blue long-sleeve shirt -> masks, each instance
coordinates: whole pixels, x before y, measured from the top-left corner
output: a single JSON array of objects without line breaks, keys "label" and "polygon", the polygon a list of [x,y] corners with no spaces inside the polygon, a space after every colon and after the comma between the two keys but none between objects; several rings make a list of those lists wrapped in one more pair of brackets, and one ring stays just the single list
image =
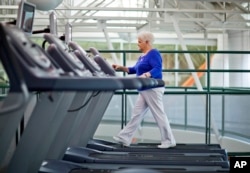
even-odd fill
[{"label": "blue long-sleeve shirt", "polygon": [[137,62],[136,63],[133,67],[128,67],[129,71],[128,74],[136,74],[136,76],[139,76],[143,74],[143,73],[150,72],[151,76],[151,78],[160,79],[162,79],[162,58],[159,51],[156,49],[151,49],[146,55],[142,56],[139,57]]}]

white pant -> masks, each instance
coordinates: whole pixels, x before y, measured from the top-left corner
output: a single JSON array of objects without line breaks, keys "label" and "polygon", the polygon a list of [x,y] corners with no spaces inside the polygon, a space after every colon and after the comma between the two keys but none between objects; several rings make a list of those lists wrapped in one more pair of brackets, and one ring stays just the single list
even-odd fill
[{"label": "white pant", "polygon": [[119,132],[118,136],[124,140],[128,144],[130,144],[135,133],[145,115],[149,108],[159,128],[161,136],[161,143],[164,144],[175,143],[175,141],[169,122],[167,117],[164,111],[163,100],[163,96],[165,88],[163,87],[158,87],[160,88],[155,88],[142,91],[140,91],[137,100],[133,109],[132,115],[130,120],[126,126]]}]

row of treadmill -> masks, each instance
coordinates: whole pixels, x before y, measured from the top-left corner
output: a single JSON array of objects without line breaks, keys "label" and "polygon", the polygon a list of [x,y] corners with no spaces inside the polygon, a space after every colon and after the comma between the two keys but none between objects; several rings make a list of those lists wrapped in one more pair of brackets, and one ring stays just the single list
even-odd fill
[{"label": "row of treadmill", "polygon": [[[1,173],[74,173],[93,172],[132,173],[136,172],[147,173],[159,173],[163,172],[172,173],[204,173],[229,172],[229,165],[227,153],[219,144],[179,144],[175,147],[167,149],[158,149],[156,143],[140,143],[125,147],[118,143],[93,138],[95,132],[115,91],[127,89],[131,90],[136,89],[164,86],[164,81],[155,79],[131,77],[117,77],[116,73],[95,48],[90,48],[90,53],[86,53],[84,49],[75,42],[69,42],[67,46],[53,34],[43,34],[47,45],[45,49],[31,41],[27,35],[14,26],[1,23],[0,28],[0,36],[1,42],[0,55],[1,61],[10,80],[10,89],[8,95],[3,101],[0,112],[0,153]],[[34,98],[37,100],[31,111],[30,116],[18,143],[10,157],[8,157],[11,144],[21,121],[31,102]]]}]

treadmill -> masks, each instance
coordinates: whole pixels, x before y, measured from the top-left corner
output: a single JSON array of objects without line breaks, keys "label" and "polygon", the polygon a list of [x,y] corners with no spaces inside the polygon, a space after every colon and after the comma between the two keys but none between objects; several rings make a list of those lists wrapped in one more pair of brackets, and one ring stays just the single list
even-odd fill
[{"label": "treadmill", "polygon": [[[97,156],[99,153],[99,158],[101,153],[102,154],[104,154],[99,152],[98,154],[96,153],[93,154],[93,151],[90,150],[85,148],[78,148],[70,147],[66,152],[64,156],[64,159],[70,161],[83,163],[87,162],[104,163],[114,163],[112,162],[123,164],[124,162],[124,160],[116,162],[118,160],[114,161],[112,157],[117,156],[115,157],[121,158],[125,156],[127,154],[125,153],[112,153],[111,158],[111,160],[99,160],[95,158],[89,158],[91,157],[86,158],[82,158],[82,155],[86,156],[93,155]],[[218,157],[218,164],[219,165],[226,168],[228,167],[228,163],[223,155],[217,154],[219,155],[213,154],[212,153],[213,161],[216,161],[215,157]],[[201,154],[203,155],[195,154],[197,155],[190,154],[190,156],[189,156],[181,154],[178,156],[179,155],[175,155],[176,159],[178,157],[179,159],[184,156],[188,157],[186,159],[192,158],[196,157],[195,158],[206,159],[203,161],[207,162],[209,159],[207,155],[205,154]],[[135,159],[138,160],[138,155],[143,155],[144,158],[145,154],[141,153],[133,153],[128,157],[131,159],[134,157],[130,157],[131,155],[135,156]],[[103,157],[109,157],[108,154],[110,153],[103,153],[106,155]],[[127,162],[125,163],[131,164],[135,162],[131,160],[131,162]],[[71,151],[75,152],[75,155],[73,157]],[[144,164],[146,160],[142,160],[141,164]],[[146,153],[152,157],[152,154],[154,153]],[[191,162],[187,162],[184,164],[191,164]],[[159,162],[157,159],[157,164],[159,164]],[[136,162],[136,164],[140,164],[141,163]],[[167,164],[164,162],[162,162],[162,164]],[[86,152],[87,149],[90,152]],[[205,155],[205,157],[204,158],[200,158],[203,157],[203,156]],[[152,159],[150,161],[152,164]],[[219,163],[221,160],[223,162]],[[81,155],[80,157],[79,159],[79,155]],[[197,164],[201,164],[201,161],[200,163]],[[160,158],[155,158],[158,159]]]},{"label": "treadmill", "polygon": [[[34,65],[36,63],[28,61],[34,58],[39,61],[39,59],[43,62],[45,57],[43,56],[43,52],[40,52],[39,48],[28,40],[23,33],[22,33],[14,27],[7,27],[3,25],[0,25],[1,37],[5,39],[8,38],[7,44],[9,49],[15,53],[15,56],[8,57],[9,59],[16,58],[19,62],[23,69],[22,69],[25,74],[27,84],[30,88],[29,89],[44,91],[89,91],[89,87],[91,86],[91,90],[97,91],[102,90],[104,85],[106,88],[104,89],[112,91],[116,89],[122,89],[123,85],[118,80],[114,80],[110,78],[105,78],[105,81],[101,78],[95,79],[89,78],[85,78],[74,76],[59,76],[45,75],[52,69],[50,68],[42,69],[38,66],[31,66],[30,64]],[[139,168],[143,165],[111,164],[113,163],[103,164],[77,164],[60,160],[54,160],[54,162],[65,163],[65,165],[70,165],[71,169],[71,172],[84,170],[84,167],[93,168],[109,168],[109,170],[116,170],[120,168],[136,167]],[[31,157],[29,149],[26,145],[25,151],[22,152],[22,154],[16,154],[16,158],[20,158],[15,162],[11,161],[10,172],[33,172],[36,170],[31,170],[25,171],[24,167],[30,166],[27,157]],[[181,165],[177,167],[174,165],[164,165],[160,166],[156,165],[150,165],[151,168],[157,169],[161,168],[165,170],[170,169],[174,170],[178,170],[186,168],[190,171],[193,169],[197,170],[197,167],[192,166],[188,165]],[[32,152],[34,161],[36,160],[35,153],[37,152]],[[104,82],[102,86],[97,85],[99,81],[100,82]],[[45,161],[42,165],[43,167],[49,162]],[[212,170],[217,170],[221,168],[218,166]],[[43,148],[45,146],[39,146],[38,150]],[[201,166],[203,169],[208,166]],[[24,141],[23,136],[20,141]],[[86,81],[89,84],[86,87]],[[28,79],[32,81],[33,82],[28,82]],[[36,56],[38,52],[40,56]],[[75,169],[76,167],[81,168],[79,169]],[[16,70],[15,68],[11,70]],[[34,130],[37,131],[35,127]],[[25,157],[21,156],[25,155]]]},{"label": "treadmill", "polygon": [[[83,162],[81,163],[87,162],[91,162],[110,163],[115,162],[119,163],[123,163],[125,161],[121,160],[116,160],[114,161],[112,157],[116,157],[114,156],[121,157],[121,156],[123,157],[127,154],[125,153],[112,153],[110,157],[111,160],[98,160],[98,158],[91,158],[87,156],[92,155],[98,156],[97,155],[99,154],[99,157],[109,157],[108,155],[109,153],[96,153],[98,152],[97,150],[94,154],[92,150],[84,148],[78,149],[80,148],[69,148],[66,153],[64,157],[65,160],[73,161],[78,162]],[[203,156],[208,157],[208,155],[211,155],[212,159],[214,159],[215,162],[215,157],[218,157],[218,161],[222,161],[222,165],[226,167],[228,166],[228,164],[224,155],[222,154],[207,154],[201,153],[203,154],[195,154],[197,155],[189,154],[189,155],[189,157],[201,157]],[[146,156],[141,153],[133,153],[134,157],[135,156],[137,157],[134,159],[138,160],[139,158],[136,156],[141,155]],[[179,156],[175,156],[177,157],[182,156],[180,157],[187,156],[188,154],[180,154]],[[154,153],[146,153],[152,157]],[[73,151],[77,153],[73,156],[71,155]],[[87,157],[83,158],[80,156],[79,155],[85,156]],[[76,45],[72,46],[72,47],[76,49]],[[128,163],[133,163],[134,161],[130,160],[132,161]],[[159,164],[161,163],[157,161],[158,165]],[[144,163],[145,161],[146,160],[141,161]],[[79,156],[81,158],[76,158]],[[206,159],[210,160],[207,158],[203,158]],[[133,155],[131,153],[131,155],[129,157]],[[132,159],[132,156],[131,158],[128,159]],[[151,162],[153,161],[151,160],[150,160]],[[165,164],[165,162],[162,163]],[[190,162],[187,163],[190,164]],[[155,158],[158,159],[160,158]],[[225,160],[225,165],[224,163]],[[100,66],[102,66],[101,64]],[[204,160],[206,161],[208,160]],[[136,163],[138,163],[137,161]],[[79,154],[80,153],[82,154]],[[105,155],[102,155],[103,154]]]}]

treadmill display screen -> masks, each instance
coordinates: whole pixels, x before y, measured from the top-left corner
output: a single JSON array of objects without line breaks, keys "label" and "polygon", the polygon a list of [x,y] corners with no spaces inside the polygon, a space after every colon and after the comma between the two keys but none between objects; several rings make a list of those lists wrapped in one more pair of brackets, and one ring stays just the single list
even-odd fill
[{"label": "treadmill display screen", "polygon": [[33,29],[33,25],[35,13],[36,6],[33,4],[26,2],[22,1],[21,3],[20,1],[18,12],[17,20],[17,24],[18,28],[22,29],[25,33],[30,34],[32,34]]}]

